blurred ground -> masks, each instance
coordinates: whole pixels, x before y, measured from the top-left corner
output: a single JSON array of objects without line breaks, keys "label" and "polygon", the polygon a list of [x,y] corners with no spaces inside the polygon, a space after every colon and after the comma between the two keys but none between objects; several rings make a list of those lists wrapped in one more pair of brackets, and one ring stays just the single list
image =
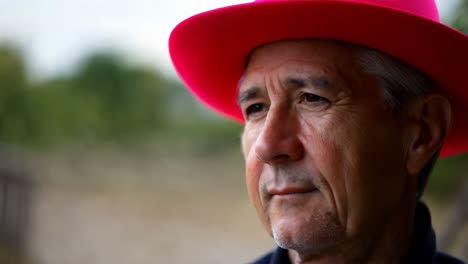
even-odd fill
[{"label": "blurred ground", "polygon": [[117,263],[247,263],[274,246],[272,242],[262,229],[249,202],[244,186],[242,161],[239,154],[233,153],[198,159],[181,156],[170,160],[151,156],[138,158],[112,153],[87,154],[81,157],[61,154],[36,156],[35,165],[39,181],[33,214],[33,222],[29,248],[33,263],[56,264],[89,263],[101,264]]},{"label": "blurred ground", "polygon": [[[247,263],[274,247],[272,240],[266,235],[249,203],[244,184],[243,162],[239,150],[217,153],[209,157],[175,151],[169,156],[157,150],[137,154],[124,152],[83,149],[75,151],[63,150],[31,154],[29,159],[35,175],[36,189],[31,222],[28,250],[31,263],[44,264],[68,264],[89,263],[93,264],[160,263]],[[437,203],[428,198],[437,230],[443,226],[450,205]],[[461,256],[461,248],[455,248],[451,252]]]}]

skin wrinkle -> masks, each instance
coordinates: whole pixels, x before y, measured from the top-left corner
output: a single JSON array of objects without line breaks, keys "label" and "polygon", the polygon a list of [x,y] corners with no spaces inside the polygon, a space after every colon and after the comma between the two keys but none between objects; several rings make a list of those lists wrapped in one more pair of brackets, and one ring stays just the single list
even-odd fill
[{"label": "skin wrinkle", "polygon": [[[351,91],[356,90],[357,86],[362,86],[364,81],[360,78],[352,78],[352,80],[346,83],[348,87],[352,87],[350,89]],[[361,133],[360,138],[364,138],[367,131],[359,128],[359,125],[355,119],[350,119],[346,120],[340,120],[343,122],[355,122],[349,126],[354,127],[357,131]],[[348,171],[359,171],[360,169],[358,166],[358,161],[356,160],[357,156],[349,156],[348,159],[352,168]],[[349,185],[347,181],[344,181],[344,191],[347,196],[353,195],[352,194],[348,185]],[[351,226],[350,219],[345,215],[346,222],[346,226]],[[350,67],[346,70],[352,70],[355,74],[358,67]],[[379,93],[380,91],[383,99],[383,89],[378,89]],[[347,177],[352,179],[350,175],[346,175],[343,177]],[[337,69],[343,69],[346,67],[340,67]],[[344,73],[340,71],[341,74],[345,74]],[[354,74],[350,76],[357,76]],[[358,113],[352,113],[355,114],[360,114]],[[345,109],[350,109],[349,107]],[[341,115],[344,116],[346,115]]]},{"label": "skin wrinkle", "polygon": [[[240,88],[245,80],[246,76],[245,75],[245,70],[238,83],[238,97],[237,101],[239,106],[241,106],[241,103],[245,100],[240,100],[245,98],[244,93],[248,92],[250,90],[258,90],[259,87],[256,85],[253,86],[243,90],[245,91],[240,91]],[[328,72],[327,71],[324,71],[320,72],[316,72],[314,75],[318,77],[312,79],[312,82],[316,81],[316,85],[320,87],[324,87],[324,84],[320,84],[323,83],[330,83],[328,82],[330,81],[323,77],[325,74],[325,77]],[[315,63],[318,61],[312,60],[303,60],[298,59],[294,60],[287,60],[286,62],[279,64],[274,67],[271,67],[272,71],[282,66],[287,63],[296,62],[311,63]],[[345,89],[344,87],[341,87],[340,93],[345,93],[352,92],[348,89]],[[303,69],[297,68],[295,72],[296,75],[301,75]],[[252,67],[253,70],[261,70],[261,68],[259,67]],[[326,88],[333,88],[334,85],[330,85]],[[345,96],[340,94],[339,96]],[[264,79],[264,83],[266,83],[265,81]],[[342,84],[339,85],[342,86]],[[338,80],[333,80],[336,81]]]},{"label": "skin wrinkle", "polygon": [[[335,105],[339,106],[338,111],[348,112],[348,114],[358,114],[358,111],[354,112],[351,107],[353,105],[352,100],[355,95],[353,93],[353,83],[348,81],[344,85],[344,87],[352,87],[350,88],[344,88],[342,93],[346,95],[344,99],[345,102],[340,104],[341,101],[343,101],[343,97],[337,104],[336,102]],[[347,211],[340,207],[340,203],[336,203],[337,197],[337,190],[335,190],[328,185],[326,189],[331,190],[332,194],[330,197],[330,202],[336,206],[335,210],[344,212],[342,216],[340,217],[340,221],[343,225],[345,229],[350,225],[348,216]],[[335,123],[353,122],[357,122],[353,119],[344,119],[346,115],[338,115],[338,117],[343,117],[343,119],[339,120]],[[344,191],[347,195],[346,196],[351,195],[347,186],[347,182],[344,182]],[[353,157],[348,157],[351,162],[351,167],[352,165],[355,171],[356,169],[353,161]],[[357,123],[350,125],[353,127],[359,127]],[[354,67],[344,67],[350,69],[351,68],[354,73]],[[356,130],[365,133],[365,130],[358,129]],[[326,133],[318,133],[322,136]],[[324,138],[321,136],[322,142],[324,142]],[[348,99],[349,103],[346,103],[346,99]],[[347,174],[343,177],[349,177]],[[337,71],[341,74],[344,72]],[[338,164],[342,164],[339,160]],[[359,78],[357,81],[361,82]],[[338,124],[334,125],[337,126]]]},{"label": "skin wrinkle", "polygon": [[[240,93],[251,83],[266,91],[261,98],[248,103],[263,103],[269,105],[258,113],[258,119],[247,121],[242,138],[249,195],[264,225],[277,242],[288,244],[292,259],[301,262],[324,261],[328,263],[363,263],[365,259],[371,261],[382,252],[397,252],[388,244],[382,244],[381,236],[391,237],[402,242],[395,246],[404,248],[408,239],[401,230],[388,228],[399,216],[401,203],[406,200],[405,196],[415,191],[406,189],[411,187],[404,175],[404,161],[392,157],[406,157],[407,149],[406,142],[412,142],[405,138],[406,133],[402,127],[402,120],[394,119],[390,110],[384,107],[383,95],[375,80],[359,71],[350,61],[351,48],[318,41],[307,44],[299,42],[287,42],[301,49],[306,46],[315,48],[312,59],[282,61],[282,66],[268,62],[265,67],[256,66],[246,69],[243,80],[240,84]],[[285,77],[297,67],[306,67],[308,72],[331,77],[339,87],[340,92],[324,94],[330,102],[325,108],[322,104],[300,105],[284,83]],[[265,190],[271,183],[276,187],[286,184],[310,184],[310,180],[320,190],[313,195],[289,200],[269,199]],[[274,44],[264,47],[263,53],[253,52],[249,64],[261,58],[267,62],[272,58],[260,57],[268,49],[276,48],[276,52],[295,55],[294,48]],[[320,92],[314,89],[305,92]],[[373,251],[377,245],[383,246]],[[363,252],[373,252],[369,256]],[[260,155],[263,162],[255,156]],[[312,249],[310,242],[315,241]],[[383,189],[375,188],[384,185]]]},{"label": "skin wrinkle", "polygon": [[[320,182],[321,183],[317,185],[322,187],[321,190],[325,190],[331,193],[331,195],[325,196],[329,203],[330,204],[334,206],[333,210],[337,211],[341,211],[341,209],[343,209],[339,207],[339,203],[337,203],[337,195],[334,189],[330,186],[328,182],[324,181],[320,181],[320,179],[316,180]],[[346,212],[342,217],[339,217],[339,221],[346,227],[348,224],[345,219],[347,218]],[[322,136],[326,134],[323,132],[319,132],[315,134],[321,135],[320,136],[320,141],[323,142],[319,145],[328,145],[325,143],[326,139]],[[307,133],[304,137],[309,136],[309,137],[312,135],[308,134]],[[317,127],[318,130],[321,127]],[[303,139],[304,141],[305,143],[305,139]],[[345,210],[342,210],[343,211],[345,212]],[[340,162],[337,163],[340,164]]]}]

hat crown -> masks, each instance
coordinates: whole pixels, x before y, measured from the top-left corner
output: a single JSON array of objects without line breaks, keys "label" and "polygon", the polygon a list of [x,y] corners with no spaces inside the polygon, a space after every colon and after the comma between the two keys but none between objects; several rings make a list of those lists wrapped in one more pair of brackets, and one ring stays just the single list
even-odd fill
[{"label": "hat crown", "polygon": [[256,0],[253,2],[291,2],[295,1],[302,2],[308,1],[335,2],[344,2],[361,3],[390,8],[409,13],[437,22],[440,22],[438,11],[434,0]]}]

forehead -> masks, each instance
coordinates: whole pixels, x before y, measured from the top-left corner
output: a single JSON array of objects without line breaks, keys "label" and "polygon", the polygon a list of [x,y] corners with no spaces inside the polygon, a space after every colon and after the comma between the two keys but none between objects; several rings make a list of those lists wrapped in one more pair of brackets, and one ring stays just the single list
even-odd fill
[{"label": "forehead", "polygon": [[291,89],[301,87],[308,90],[320,90],[334,96],[340,97],[347,96],[356,102],[360,101],[364,102],[375,101],[380,104],[384,101],[379,80],[364,70],[363,61],[361,61],[361,50],[359,46],[342,42],[330,40],[303,40],[287,40],[275,42],[258,47],[251,54],[243,75],[239,83],[237,98],[238,105],[263,96],[270,97],[281,91],[294,93],[298,89]]},{"label": "forehead", "polygon": [[252,85],[257,85],[268,75],[273,74],[277,75],[280,79],[287,79],[291,77],[325,77],[328,79],[337,79],[334,81],[347,81],[342,79],[347,75],[352,75],[356,73],[356,62],[355,60],[356,46],[337,41],[327,40],[301,39],[303,40],[286,40],[278,41],[258,47],[251,53],[244,73],[239,83],[239,92],[246,90]]},{"label": "forehead", "polygon": [[354,62],[356,48],[352,45],[330,40],[287,40],[279,41],[264,45],[257,48],[251,53],[245,73],[247,74],[255,72],[262,73],[272,71],[282,66],[293,71],[301,71],[301,66],[310,65],[320,66],[324,68],[336,68],[347,65],[351,66]]}]

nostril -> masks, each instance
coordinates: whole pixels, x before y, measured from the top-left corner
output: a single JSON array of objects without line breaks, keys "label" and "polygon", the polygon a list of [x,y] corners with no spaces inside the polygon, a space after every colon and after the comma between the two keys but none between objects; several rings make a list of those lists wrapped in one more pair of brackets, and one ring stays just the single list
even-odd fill
[{"label": "nostril", "polygon": [[257,153],[256,154],[256,158],[260,161],[266,164],[268,164],[280,162],[289,160],[292,158],[287,154],[281,154],[277,155],[267,158],[262,157],[262,156]]},{"label": "nostril", "polygon": [[291,159],[291,157],[289,155],[285,154],[282,154],[274,156],[272,160],[277,162]]}]

